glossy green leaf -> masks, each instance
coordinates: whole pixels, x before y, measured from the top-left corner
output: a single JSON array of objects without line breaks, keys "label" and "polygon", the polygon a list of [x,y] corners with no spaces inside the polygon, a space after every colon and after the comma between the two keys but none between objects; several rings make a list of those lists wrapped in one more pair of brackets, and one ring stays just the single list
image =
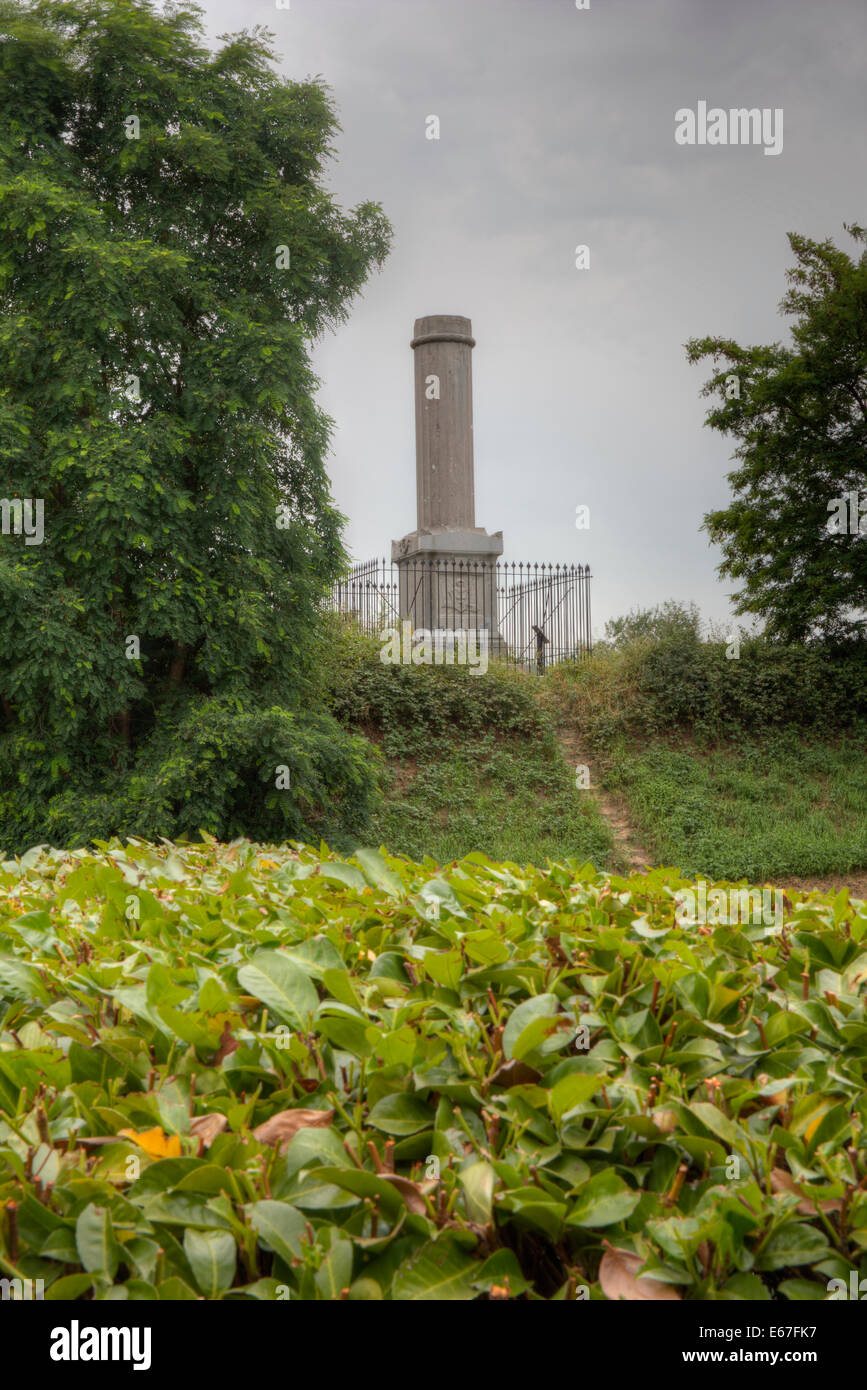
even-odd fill
[{"label": "glossy green leaf", "polygon": [[184,1238],[184,1249],[200,1292],[208,1299],[214,1299],[229,1288],[234,1278],[237,1258],[237,1251],[234,1237],[231,1233],[214,1230],[201,1230],[187,1229]]}]

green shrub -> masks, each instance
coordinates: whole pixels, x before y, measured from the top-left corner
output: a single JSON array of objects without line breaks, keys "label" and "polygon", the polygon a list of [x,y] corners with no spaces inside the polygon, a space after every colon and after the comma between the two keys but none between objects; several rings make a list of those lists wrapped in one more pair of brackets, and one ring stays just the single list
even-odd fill
[{"label": "green shrub", "polygon": [[474,675],[465,666],[385,665],[376,653],[360,658],[352,668],[351,676],[333,689],[332,710],[342,724],[381,732],[385,754],[393,758],[429,750],[432,742],[493,732],[499,736],[538,740],[553,745],[554,735],[552,724],[535,699],[534,677],[493,662],[484,675]]},{"label": "green shrub", "polygon": [[728,642],[715,638],[703,640],[698,633],[680,626],[662,635],[639,635],[616,645],[607,645],[582,662],[554,669],[546,675],[540,697],[557,719],[582,731],[594,751],[608,751],[619,738],[639,739],[686,729],[700,740],[718,740],[748,733],[794,728],[819,734],[851,729],[867,720],[867,643],[834,648],[819,646],[785,646],[760,637],[741,637],[738,658],[728,656]]},{"label": "green shrub", "polygon": [[366,632],[352,616],[325,610],[316,634],[316,643],[313,653],[313,682],[311,695],[330,708],[340,706],[348,698],[357,680],[361,669],[378,657],[381,645],[376,637]]},{"label": "green shrub", "polygon": [[602,647],[610,646],[622,650],[638,641],[650,639],[659,642],[675,640],[698,640],[701,633],[701,619],[698,607],[694,604],[683,604],[670,600],[649,609],[634,609],[628,614],[606,622],[606,640],[598,645]]},{"label": "green shrub", "polygon": [[254,710],[239,709],[232,699],[193,700],[175,721],[164,720],[126,766],[115,769],[102,783],[88,783],[55,793],[42,804],[28,800],[28,783],[0,796],[0,844],[17,853],[37,842],[73,846],[121,835],[150,839],[188,837],[205,831],[223,840],[252,835],[264,840],[329,840],[337,845],[350,846],[366,828],[375,793],[375,752],[369,743],[344,731],[328,713],[303,714],[277,707]]}]

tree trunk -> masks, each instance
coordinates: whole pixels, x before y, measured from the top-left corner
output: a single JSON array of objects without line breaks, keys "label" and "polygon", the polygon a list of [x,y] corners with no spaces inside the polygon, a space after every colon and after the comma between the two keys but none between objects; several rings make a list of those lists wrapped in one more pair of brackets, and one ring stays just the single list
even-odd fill
[{"label": "tree trunk", "polygon": [[182,684],[186,657],[188,652],[188,648],[187,644],[181,643],[175,643],[172,661],[170,666],[169,677],[170,683],[177,687]]}]

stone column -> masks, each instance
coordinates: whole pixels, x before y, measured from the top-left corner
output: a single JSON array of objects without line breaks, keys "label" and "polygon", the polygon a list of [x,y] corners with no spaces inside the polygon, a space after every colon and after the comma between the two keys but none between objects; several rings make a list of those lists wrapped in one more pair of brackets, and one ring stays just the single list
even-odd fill
[{"label": "stone column", "polygon": [[443,529],[475,529],[471,351],[474,345],[470,320],[459,316],[436,315],[415,320],[412,347],[414,353],[417,491],[417,523],[419,532]]}]

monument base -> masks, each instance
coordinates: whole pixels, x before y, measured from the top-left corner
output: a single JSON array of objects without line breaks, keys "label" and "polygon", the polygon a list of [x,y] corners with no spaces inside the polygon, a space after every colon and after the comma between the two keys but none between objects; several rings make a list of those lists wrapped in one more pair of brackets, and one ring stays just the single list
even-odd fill
[{"label": "monument base", "polygon": [[400,617],[412,623],[414,629],[454,631],[463,630],[487,631],[489,652],[494,656],[505,655],[505,645],[498,629],[497,562],[503,550],[502,531],[491,535],[481,528],[416,531],[392,543],[392,560],[398,567]]}]

